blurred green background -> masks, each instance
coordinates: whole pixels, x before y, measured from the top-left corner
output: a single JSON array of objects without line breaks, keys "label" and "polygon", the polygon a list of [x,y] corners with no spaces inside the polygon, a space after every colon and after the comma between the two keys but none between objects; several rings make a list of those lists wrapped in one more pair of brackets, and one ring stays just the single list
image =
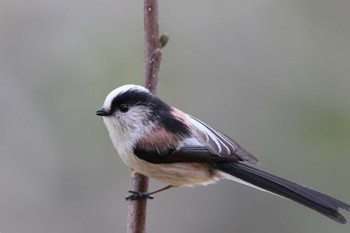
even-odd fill
[{"label": "blurred green background", "polygon": [[[128,192],[130,171],[117,156],[101,119],[94,114],[111,90],[125,83],[141,83],[143,64],[143,2],[113,0],[87,1],[1,0],[0,5],[0,96],[1,109],[0,134],[0,233],[33,232],[37,233],[110,232],[126,232],[127,203],[124,199]],[[266,0],[178,1],[160,1],[160,17],[161,31],[170,34],[170,41],[164,51],[158,95],[167,102],[205,121],[230,135],[261,160],[260,168],[316,189],[350,203],[350,90],[350,0]],[[222,232],[249,233],[262,232],[315,232],[319,233],[350,232],[350,225],[340,225],[302,206],[233,182],[225,181],[206,187],[174,189],[160,194],[148,205],[147,232],[199,232],[203,233]],[[152,180],[151,190],[163,185]],[[350,214],[342,211],[349,220]]]}]

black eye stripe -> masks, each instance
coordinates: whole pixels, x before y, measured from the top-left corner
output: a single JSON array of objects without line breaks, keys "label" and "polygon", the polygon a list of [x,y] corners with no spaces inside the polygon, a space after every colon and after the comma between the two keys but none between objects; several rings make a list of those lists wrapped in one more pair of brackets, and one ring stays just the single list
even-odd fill
[{"label": "black eye stripe", "polygon": [[111,104],[110,112],[114,112],[117,110],[121,110],[122,112],[121,108],[126,108],[121,106],[126,105],[129,109],[133,106],[137,106],[138,105],[143,106],[141,105],[146,106],[150,105],[153,101],[154,97],[152,94],[145,92],[133,89],[127,91],[116,96],[113,100]]}]

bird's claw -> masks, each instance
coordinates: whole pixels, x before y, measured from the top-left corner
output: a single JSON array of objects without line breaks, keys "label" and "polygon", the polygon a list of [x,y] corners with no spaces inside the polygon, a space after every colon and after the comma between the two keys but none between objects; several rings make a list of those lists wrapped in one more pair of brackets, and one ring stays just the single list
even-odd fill
[{"label": "bird's claw", "polygon": [[127,195],[126,200],[138,200],[148,198],[146,199],[151,199],[155,198],[149,195],[151,194],[147,192],[140,192],[129,190],[128,192],[132,194],[128,196]]}]

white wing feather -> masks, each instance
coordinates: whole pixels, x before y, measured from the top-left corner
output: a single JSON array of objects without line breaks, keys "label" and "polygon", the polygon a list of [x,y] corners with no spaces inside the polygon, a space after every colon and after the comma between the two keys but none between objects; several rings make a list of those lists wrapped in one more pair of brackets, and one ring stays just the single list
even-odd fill
[{"label": "white wing feather", "polygon": [[192,126],[193,133],[197,140],[205,146],[210,152],[215,154],[221,157],[236,156],[243,160],[253,164],[258,164],[259,162],[257,158],[256,158],[248,152],[241,146],[232,139],[224,134],[214,129],[205,123],[194,117],[189,115],[187,115],[190,122]]}]

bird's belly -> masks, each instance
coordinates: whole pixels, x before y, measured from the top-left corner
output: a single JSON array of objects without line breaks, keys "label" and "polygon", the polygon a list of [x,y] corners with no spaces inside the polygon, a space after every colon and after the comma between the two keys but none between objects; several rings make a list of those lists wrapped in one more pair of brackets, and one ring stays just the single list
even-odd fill
[{"label": "bird's belly", "polygon": [[135,171],[144,175],[158,180],[162,182],[176,187],[181,186],[191,186],[197,184],[204,184],[204,185],[215,182],[220,179],[210,167],[207,163],[176,163],[156,164],[150,163],[135,157],[131,160],[127,161],[127,165],[128,165]]}]

